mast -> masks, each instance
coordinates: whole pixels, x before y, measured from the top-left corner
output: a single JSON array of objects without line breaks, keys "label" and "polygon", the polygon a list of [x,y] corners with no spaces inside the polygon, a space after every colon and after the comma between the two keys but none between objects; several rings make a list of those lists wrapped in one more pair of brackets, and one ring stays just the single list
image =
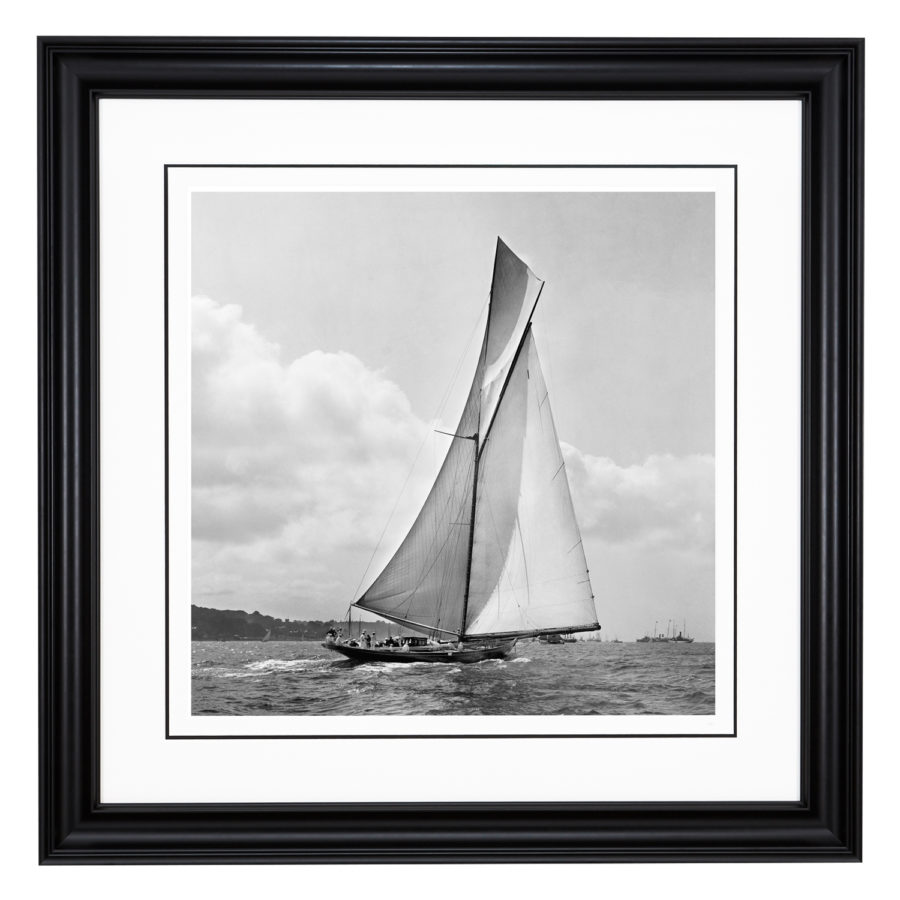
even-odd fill
[{"label": "mast", "polygon": [[480,455],[480,445],[479,436],[476,432],[474,436],[475,448],[471,511],[470,518],[468,548],[467,565],[465,583],[465,590],[462,608],[459,632],[459,641],[464,640],[470,590],[472,561],[474,545],[478,474]]},{"label": "mast", "polygon": [[[470,516],[465,582],[465,586],[458,637],[459,642],[464,640],[470,590],[472,561],[474,545],[475,523],[478,476],[480,453],[480,436],[478,430],[472,437],[474,444],[474,453],[472,498]],[[492,282],[485,333],[483,341],[484,353],[486,359],[490,329],[491,309],[493,302],[493,282]],[[481,424],[481,393],[479,389],[478,420],[479,431]],[[495,266],[496,264],[496,250],[495,252]]]}]

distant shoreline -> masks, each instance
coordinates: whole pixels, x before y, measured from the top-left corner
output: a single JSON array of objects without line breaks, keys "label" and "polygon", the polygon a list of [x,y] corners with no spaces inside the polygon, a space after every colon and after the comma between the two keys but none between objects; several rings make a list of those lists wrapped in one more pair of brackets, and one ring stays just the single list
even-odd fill
[{"label": "distant shoreline", "polygon": [[[334,620],[295,620],[281,619],[255,611],[235,610],[223,610],[191,605],[191,641],[313,641],[323,639],[329,629],[347,630],[347,622]],[[356,636],[358,627],[366,630],[380,640],[392,633],[397,635],[399,628],[383,620],[372,621],[354,620],[352,631]]]},{"label": "distant shoreline", "polygon": [[[243,610],[222,610],[191,605],[191,642],[240,642],[277,641],[288,642],[321,641],[330,629],[343,630],[345,638],[355,637],[364,629],[377,641],[401,634],[417,634],[417,632],[380,619],[372,621],[354,618],[350,631],[346,620],[297,620],[279,619],[256,611],[250,612]],[[591,639],[581,640],[575,639],[579,642],[596,643],[615,643],[611,640],[599,641]],[[714,644],[714,641],[702,641],[694,639],[694,644]],[[622,644],[639,643],[635,640],[623,640]],[[661,642],[649,642],[647,646],[659,646]]]},{"label": "distant shoreline", "polygon": [[[271,637],[267,639],[260,637],[242,637],[208,638],[191,636],[192,643],[299,643],[303,642],[318,643],[324,640],[324,636],[320,638],[312,636],[302,637]],[[682,643],[686,646],[715,646],[715,641],[695,640],[691,642],[668,642],[677,646]],[[575,643],[613,645],[615,641],[597,641],[576,639]],[[632,639],[631,641],[619,641],[618,644],[624,645],[642,644],[646,643]],[[365,623],[366,627],[370,634],[375,634],[375,629],[371,627],[371,623]],[[519,642],[520,647],[532,642],[531,639],[524,639]],[[660,643],[648,643],[647,647],[659,647]]]}]

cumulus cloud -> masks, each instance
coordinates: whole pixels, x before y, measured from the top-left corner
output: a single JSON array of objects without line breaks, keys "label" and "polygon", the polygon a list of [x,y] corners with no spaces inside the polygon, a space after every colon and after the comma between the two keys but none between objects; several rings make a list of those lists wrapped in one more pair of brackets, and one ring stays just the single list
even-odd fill
[{"label": "cumulus cloud", "polygon": [[[410,466],[433,427],[416,416],[402,390],[387,377],[350,353],[315,351],[293,360],[283,359],[281,350],[244,319],[240,306],[219,304],[205,296],[192,300],[192,566],[194,603],[250,609],[296,618],[327,618],[344,613],[399,494],[401,499],[366,578],[372,579],[407,530],[429,488],[449,439],[437,436],[433,452],[425,452],[410,476]],[[651,456],[642,465],[624,466],[562,444],[573,494],[588,553],[595,543],[711,555],[713,538],[714,466],[712,456]]]},{"label": "cumulus cloud", "polygon": [[563,442],[562,447],[575,505],[583,533],[601,539],[610,544],[629,544],[712,556],[714,545],[715,464],[713,455],[651,455],[641,464],[622,466],[607,458],[589,455]]},{"label": "cumulus cloud", "polygon": [[[291,361],[282,360],[280,348],[243,320],[240,306],[219,304],[204,296],[192,300],[192,523],[195,597],[213,597],[230,591],[305,604],[310,596],[333,601],[339,592],[347,602],[382,527],[429,426],[415,416],[404,393],[396,385],[349,353],[316,351]],[[246,596],[243,603],[253,605],[257,597]]]}]

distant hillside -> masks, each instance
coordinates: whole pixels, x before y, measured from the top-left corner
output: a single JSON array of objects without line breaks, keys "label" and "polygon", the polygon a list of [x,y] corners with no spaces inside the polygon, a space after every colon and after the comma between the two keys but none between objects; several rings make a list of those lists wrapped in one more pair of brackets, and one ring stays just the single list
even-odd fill
[{"label": "distant hillside", "polygon": [[[321,640],[330,628],[343,628],[346,635],[347,621],[342,622],[314,620],[285,620],[262,614],[257,611],[248,613],[242,610],[220,610],[192,605],[192,641],[207,641],[263,640],[269,634],[268,640],[292,641],[301,640]],[[375,622],[363,622],[362,627],[379,640],[387,636],[389,627],[395,635],[399,631],[398,626],[379,620]],[[353,635],[357,634],[357,622],[353,622]]]}]

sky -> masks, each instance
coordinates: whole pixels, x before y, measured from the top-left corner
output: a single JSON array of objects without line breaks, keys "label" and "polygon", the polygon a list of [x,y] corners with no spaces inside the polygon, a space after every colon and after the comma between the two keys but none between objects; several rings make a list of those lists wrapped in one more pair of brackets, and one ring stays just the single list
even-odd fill
[{"label": "sky", "polygon": [[496,241],[499,235],[546,283],[533,321],[605,636],[632,640],[673,618],[700,640],[714,637],[714,206],[710,193],[334,193],[194,193],[192,207],[192,601],[202,606],[254,610],[284,618],[344,617],[348,604],[375,576],[412,523],[450,441],[434,429],[453,429],[473,374],[482,333]]}]

